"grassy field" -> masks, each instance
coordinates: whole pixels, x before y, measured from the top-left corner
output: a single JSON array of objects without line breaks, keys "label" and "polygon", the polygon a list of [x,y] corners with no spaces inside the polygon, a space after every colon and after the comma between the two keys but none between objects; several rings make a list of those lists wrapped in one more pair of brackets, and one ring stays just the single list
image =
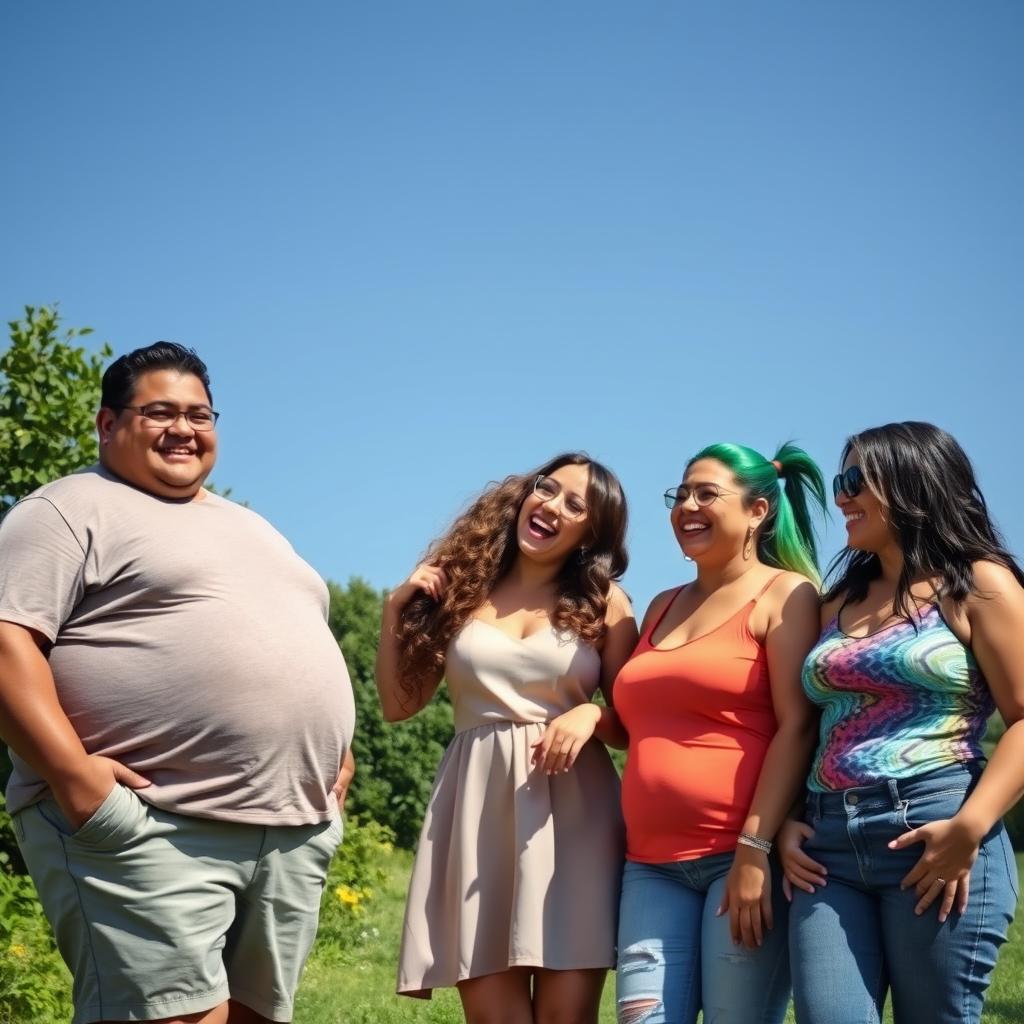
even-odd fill
[{"label": "grassy field", "polygon": [[[439,991],[429,1003],[394,996],[395,964],[406,884],[410,862],[409,855],[398,851],[389,858],[387,883],[376,902],[368,910],[365,925],[366,941],[356,950],[341,952],[318,949],[310,960],[298,997],[294,1024],[457,1024],[463,1020],[454,990]],[[1019,912],[1008,944],[1003,948],[984,1014],[985,1024],[1024,1024],[1024,915]],[[601,1024],[615,1024],[613,978],[609,976],[602,1005]],[[1017,863],[1024,878],[1024,854],[1019,854]]]}]

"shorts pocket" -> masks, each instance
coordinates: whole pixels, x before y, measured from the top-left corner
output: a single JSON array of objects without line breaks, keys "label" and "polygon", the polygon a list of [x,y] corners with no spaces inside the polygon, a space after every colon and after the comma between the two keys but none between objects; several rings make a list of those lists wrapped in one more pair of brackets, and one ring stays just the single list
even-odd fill
[{"label": "shorts pocket", "polygon": [[127,787],[117,783],[97,809],[78,830],[73,830],[56,801],[51,798],[41,801],[38,806],[40,814],[54,828],[70,841],[92,849],[110,850],[123,846],[137,834],[146,812],[142,801]]}]

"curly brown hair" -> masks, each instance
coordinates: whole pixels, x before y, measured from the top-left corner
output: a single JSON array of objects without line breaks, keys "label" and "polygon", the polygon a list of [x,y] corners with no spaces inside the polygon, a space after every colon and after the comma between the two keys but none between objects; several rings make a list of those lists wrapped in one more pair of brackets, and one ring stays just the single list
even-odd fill
[{"label": "curly brown hair", "polygon": [[566,559],[556,580],[557,598],[553,622],[557,629],[571,632],[587,643],[598,644],[602,638],[611,582],[620,578],[629,564],[626,548],[627,504],[620,482],[611,471],[582,452],[562,453],[528,474],[507,476],[502,482],[491,484],[452,525],[446,534],[429,546],[423,560],[444,570],[449,582],[439,603],[424,593],[419,593],[403,608],[398,629],[399,667],[402,688],[413,702],[419,697],[420,680],[442,667],[449,643],[515,562],[518,551],[516,532],[519,512],[536,479],[567,465],[587,466],[590,470],[586,498],[592,537]]}]

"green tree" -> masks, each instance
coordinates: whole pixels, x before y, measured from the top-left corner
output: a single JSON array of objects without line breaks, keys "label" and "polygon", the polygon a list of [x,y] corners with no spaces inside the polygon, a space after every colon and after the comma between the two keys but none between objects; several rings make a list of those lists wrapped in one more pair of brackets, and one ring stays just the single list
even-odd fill
[{"label": "green tree", "polygon": [[330,583],[330,627],[342,648],[352,680],[357,714],[357,724],[353,747],[358,767],[349,798],[349,810],[370,817],[394,830],[397,844],[410,849],[417,839],[435,771],[453,731],[452,707],[443,691],[423,710],[407,722],[388,724],[382,718],[375,686],[374,670],[384,595],[359,578],[352,578],[346,588]]},{"label": "green tree", "polygon": [[0,358],[0,516],[18,499],[43,484],[96,461],[97,453],[94,419],[99,400],[104,360],[113,353],[106,344],[95,354],[73,344],[74,339],[91,333],[91,328],[63,328],[56,307],[25,307],[25,319],[10,321],[10,345]]},{"label": "green tree", "polygon": [[[0,516],[19,499],[44,483],[96,461],[97,455],[94,420],[100,397],[103,362],[112,352],[106,344],[94,355],[73,344],[75,338],[91,334],[91,328],[62,328],[57,308],[26,306],[24,320],[9,322],[11,344],[0,357]],[[0,869],[23,871],[24,867],[0,799]],[[0,744],[0,791],[5,785],[11,771],[6,747]]]}]

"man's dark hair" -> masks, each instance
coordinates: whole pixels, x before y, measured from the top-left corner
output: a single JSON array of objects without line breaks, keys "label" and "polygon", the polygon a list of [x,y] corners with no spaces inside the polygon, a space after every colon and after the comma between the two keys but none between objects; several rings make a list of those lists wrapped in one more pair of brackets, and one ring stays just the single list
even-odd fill
[{"label": "man's dark hair", "polygon": [[196,376],[203,384],[212,405],[209,374],[206,365],[193,350],[172,342],[160,341],[146,347],[136,349],[119,357],[108,367],[103,375],[101,405],[106,408],[120,409],[130,405],[140,377],[149,372],[163,370],[174,370]]}]

